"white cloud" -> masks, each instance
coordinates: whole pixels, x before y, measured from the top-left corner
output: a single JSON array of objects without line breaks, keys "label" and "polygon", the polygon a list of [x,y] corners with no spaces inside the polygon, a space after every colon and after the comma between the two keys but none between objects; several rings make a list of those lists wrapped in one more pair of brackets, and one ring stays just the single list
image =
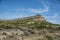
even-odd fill
[{"label": "white cloud", "polygon": [[50,16],[45,16],[46,18],[50,18],[55,19],[60,17],[59,14],[60,13],[54,13],[54,15]]},{"label": "white cloud", "polygon": [[53,18],[59,18],[59,16],[60,18],[59,13],[55,13],[52,17]]},{"label": "white cloud", "polygon": [[33,9],[29,8],[25,10],[32,12],[33,13],[42,13],[50,11],[49,10],[48,4],[47,6],[42,0],[41,2],[44,7],[44,9],[39,8],[41,9]]},{"label": "white cloud", "polygon": [[60,20],[59,16],[60,18],[59,13],[56,13],[52,16],[45,16],[47,20],[53,23],[60,24]]},{"label": "white cloud", "polygon": [[40,9],[32,8],[23,8],[13,9],[10,11],[16,11],[16,12],[20,11],[32,13],[42,13],[50,11],[49,10],[49,6],[45,3],[42,1],[41,0],[41,4],[42,4],[44,8],[38,8]]}]

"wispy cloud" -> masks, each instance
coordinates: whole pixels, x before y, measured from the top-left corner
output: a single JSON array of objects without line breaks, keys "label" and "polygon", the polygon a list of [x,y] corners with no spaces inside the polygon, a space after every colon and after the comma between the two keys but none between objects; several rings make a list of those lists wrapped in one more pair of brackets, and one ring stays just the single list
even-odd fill
[{"label": "wispy cloud", "polygon": [[60,18],[59,13],[54,13],[54,15],[50,16],[45,16],[46,18],[50,18],[54,19],[55,18],[59,18],[59,16]]},{"label": "wispy cloud", "polygon": [[55,24],[59,23],[60,25],[60,20],[59,16],[60,18],[59,13],[56,13],[52,16],[46,16],[45,15],[46,19],[49,19],[47,20],[53,23],[57,23]]},{"label": "wispy cloud", "polygon": [[48,12],[49,11],[49,7],[45,2],[41,1],[41,3],[43,6],[43,8],[38,8],[40,9],[34,8],[19,8],[15,10],[14,8],[14,10],[12,9],[14,11],[20,11],[32,13],[41,13]]},{"label": "wispy cloud", "polygon": [[35,9],[31,8],[25,9],[24,10],[34,13],[41,13],[48,12],[49,11],[49,7],[50,6],[46,5],[42,0],[41,3],[44,7],[45,8]]}]

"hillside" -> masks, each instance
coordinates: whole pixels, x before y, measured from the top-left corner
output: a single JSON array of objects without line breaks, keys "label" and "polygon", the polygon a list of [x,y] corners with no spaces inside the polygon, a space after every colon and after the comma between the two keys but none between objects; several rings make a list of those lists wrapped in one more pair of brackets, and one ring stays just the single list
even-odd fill
[{"label": "hillside", "polygon": [[0,20],[0,28],[10,29],[22,27],[28,27],[29,29],[29,27],[37,29],[38,27],[38,29],[43,28],[48,28],[46,29],[51,28],[55,27],[53,28],[60,27],[60,25],[58,24],[54,24],[47,21],[46,20],[44,17],[39,14],[36,14],[38,15],[27,17],[23,18],[19,18],[10,20]]},{"label": "hillside", "polygon": [[44,17],[39,14],[36,14],[38,15],[28,17],[20,18],[9,20],[0,20],[0,40],[60,40],[60,25],[58,24],[54,24],[47,21],[46,20]]}]

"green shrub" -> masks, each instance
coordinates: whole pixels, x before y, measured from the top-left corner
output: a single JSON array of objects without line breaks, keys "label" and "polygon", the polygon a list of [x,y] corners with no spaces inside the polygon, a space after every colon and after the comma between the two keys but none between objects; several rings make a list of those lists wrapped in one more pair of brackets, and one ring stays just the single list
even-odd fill
[{"label": "green shrub", "polygon": [[46,35],[47,40],[52,40],[54,39],[50,36]]}]

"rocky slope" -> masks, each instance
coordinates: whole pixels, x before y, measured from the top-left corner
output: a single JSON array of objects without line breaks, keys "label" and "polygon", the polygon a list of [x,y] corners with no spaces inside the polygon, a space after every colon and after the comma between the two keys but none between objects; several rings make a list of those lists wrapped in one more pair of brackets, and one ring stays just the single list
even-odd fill
[{"label": "rocky slope", "polygon": [[23,18],[19,18],[11,20],[0,20],[0,40],[60,40],[60,25],[58,24],[54,24],[46,21],[46,19],[42,16],[38,14],[37,15]]}]

